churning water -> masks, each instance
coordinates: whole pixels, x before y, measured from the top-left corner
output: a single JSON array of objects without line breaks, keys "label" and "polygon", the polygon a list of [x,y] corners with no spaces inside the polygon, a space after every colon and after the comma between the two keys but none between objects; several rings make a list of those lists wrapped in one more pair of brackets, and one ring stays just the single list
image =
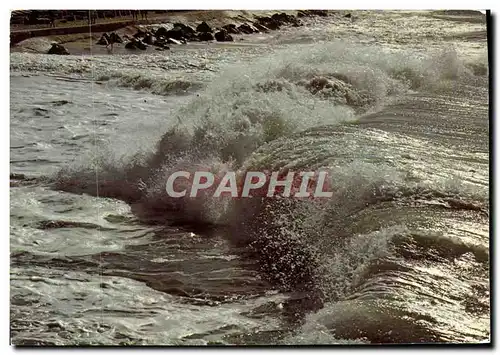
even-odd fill
[{"label": "churning water", "polygon": [[[258,37],[245,37],[245,45],[176,47],[170,52],[136,55],[54,56],[32,53],[11,53],[11,336],[14,344],[186,344],[310,344],[415,342],[477,342],[489,340],[489,174],[488,73],[485,18],[481,15],[450,16],[438,12],[357,12],[353,20],[339,16],[309,19],[305,26]],[[221,172],[258,170],[305,171],[329,168],[333,198],[297,200],[248,198],[238,199],[204,197],[173,199],[165,191],[166,178],[176,170]]]}]

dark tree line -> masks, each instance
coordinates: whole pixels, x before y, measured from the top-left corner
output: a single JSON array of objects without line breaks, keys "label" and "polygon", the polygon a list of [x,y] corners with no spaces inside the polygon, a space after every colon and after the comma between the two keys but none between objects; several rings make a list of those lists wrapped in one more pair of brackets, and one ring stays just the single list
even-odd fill
[{"label": "dark tree line", "polygon": [[46,24],[53,26],[57,24],[85,20],[91,23],[95,23],[99,19],[111,19],[117,17],[129,17],[133,20],[144,19],[148,19],[148,13],[166,13],[166,10],[83,10],[29,10],[25,11],[13,11],[11,17],[11,24],[37,25]]}]

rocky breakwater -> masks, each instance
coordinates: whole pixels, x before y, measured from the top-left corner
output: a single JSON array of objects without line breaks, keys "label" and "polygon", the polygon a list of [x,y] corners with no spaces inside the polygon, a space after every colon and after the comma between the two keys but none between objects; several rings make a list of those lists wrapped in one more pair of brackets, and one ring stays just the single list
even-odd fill
[{"label": "rocky breakwater", "polygon": [[109,46],[112,43],[121,43],[126,41],[125,48],[132,50],[146,50],[148,46],[155,46],[157,50],[162,50],[169,49],[169,44],[173,44],[178,45],[190,42],[208,42],[212,41],[223,42],[230,42],[234,41],[233,35],[238,35],[258,33],[266,33],[277,30],[285,26],[299,27],[303,24],[299,17],[328,16],[327,10],[300,10],[296,16],[282,12],[271,15],[273,16],[256,17],[254,21],[249,21],[238,24],[229,24],[219,27],[213,27],[204,21],[200,23],[194,28],[189,25],[177,22],[173,23],[173,27],[169,26],[161,26],[155,30],[139,28],[133,37],[124,36],[124,41],[115,33],[109,34],[103,34],[101,38],[96,44]]},{"label": "rocky breakwater", "polygon": [[63,46],[60,44],[56,43],[52,43],[52,45],[50,49],[49,49],[47,53],[50,54],[64,55],[68,55],[70,54],[68,50]]},{"label": "rocky breakwater", "polygon": [[[162,51],[170,49],[169,44],[179,45],[191,42],[209,42],[213,41],[222,42],[233,42],[235,35],[247,35],[257,33],[268,33],[272,31],[279,30],[284,27],[294,27],[303,26],[302,19],[310,17],[323,17],[330,16],[331,12],[324,10],[300,10],[294,15],[283,12],[274,14],[270,16],[255,16],[253,20],[249,20],[245,22],[236,24],[232,23],[223,25],[219,27],[211,26],[205,21],[197,24],[195,28],[187,24],[178,22],[171,24],[167,23],[155,29],[147,29],[144,27],[139,27],[136,33],[132,36],[125,35],[121,36],[115,32],[103,33],[99,39],[94,44],[113,48],[115,44],[122,45],[129,50],[145,50],[150,46],[154,46],[156,50]],[[63,45],[54,43],[47,54],[71,54]]]}]

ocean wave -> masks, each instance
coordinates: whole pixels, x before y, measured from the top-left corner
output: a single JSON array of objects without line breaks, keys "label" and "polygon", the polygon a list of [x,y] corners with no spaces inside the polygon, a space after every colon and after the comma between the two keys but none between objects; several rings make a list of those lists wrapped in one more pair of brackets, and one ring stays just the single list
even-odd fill
[{"label": "ocean wave", "polygon": [[[99,181],[95,183],[95,172],[87,167],[62,171],[57,177],[56,187],[68,191],[93,194],[98,187],[99,196],[119,198],[131,203],[133,212],[147,223],[179,223],[223,226],[228,238],[237,245],[246,245],[259,261],[263,275],[284,290],[307,293],[305,308],[316,311],[327,302],[351,297],[363,282],[374,262],[398,255],[395,240],[403,233],[422,245],[423,239],[414,239],[420,224],[427,225],[432,233],[427,233],[436,245],[441,245],[443,239],[433,239],[433,229],[442,228],[433,222],[436,212],[453,220],[457,213],[472,212],[476,218],[487,218],[487,192],[474,185],[461,184],[424,180],[412,175],[408,168],[408,151],[395,153],[390,141],[377,138],[377,131],[362,128],[354,122],[361,114],[376,110],[416,90],[441,92],[449,83],[473,74],[453,51],[445,51],[437,56],[411,52],[390,52],[382,48],[332,43],[314,45],[280,51],[250,64],[231,66],[171,118],[171,126],[160,140],[155,152],[137,156],[130,162],[119,162],[110,156],[92,165],[99,173]],[[333,198],[307,200],[260,198],[212,198],[209,191],[196,198],[171,198],[165,190],[166,180],[172,172],[206,170],[219,176],[228,171],[236,171],[240,176],[247,171],[308,171],[329,168]],[[120,76],[117,80],[132,86],[154,88],[163,86],[140,76]],[[457,244],[457,253],[468,248]]]},{"label": "ocean wave", "polygon": [[154,94],[165,96],[175,94],[179,95],[188,94],[200,89],[205,85],[201,82],[197,81],[191,81],[184,79],[175,79],[173,80],[168,78],[149,76],[138,73],[122,72],[113,72],[97,76],[95,80],[102,82],[107,82],[107,84],[122,87],[131,88],[135,90],[146,90]]},{"label": "ocean wave", "polygon": [[[174,55],[167,57],[153,54],[149,55],[111,55],[79,56],[73,55],[61,56],[32,53],[11,53],[11,60],[10,67],[12,73],[24,72],[69,78],[76,80],[91,80],[100,83],[106,83],[107,85],[148,91],[154,94],[163,96],[188,94],[203,88],[206,77],[204,73],[207,69],[203,58],[194,58],[193,63],[187,63],[184,59],[178,58]],[[178,71],[187,69],[199,69],[198,73],[192,74]]]}]

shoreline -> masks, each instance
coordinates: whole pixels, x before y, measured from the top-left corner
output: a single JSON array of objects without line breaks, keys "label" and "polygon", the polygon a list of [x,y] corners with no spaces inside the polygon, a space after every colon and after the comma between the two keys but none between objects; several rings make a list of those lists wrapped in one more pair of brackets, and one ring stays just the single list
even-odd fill
[{"label": "shoreline", "polygon": [[[186,38],[187,43],[194,45],[199,44],[205,45],[212,44],[235,46],[246,45],[248,43],[239,43],[245,39],[238,35],[254,35],[270,33],[286,27],[292,27],[292,22],[278,20],[273,26],[263,26],[261,20],[265,18],[269,19],[274,15],[285,14],[302,25],[301,19],[322,16],[343,16],[346,11],[306,10],[258,10],[254,11],[238,10],[204,10],[194,11],[177,12],[142,20],[114,21],[94,24],[90,26],[81,26],[42,28],[26,30],[11,31],[10,52],[21,52],[46,53],[50,48],[50,44],[55,42],[69,48],[69,54],[109,54],[105,46],[96,43],[103,34],[115,32],[124,38],[136,37],[139,32],[147,32],[153,35],[155,30],[160,27],[169,28],[181,24],[196,29],[200,23],[205,22],[212,28],[212,36],[227,26],[234,26],[249,25],[255,30],[249,33],[243,32],[229,32],[229,34],[238,36],[233,40],[221,41],[214,39],[204,40],[197,38]],[[115,45],[114,49],[121,53],[140,53],[144,50],[124,49],[126,42]],[[149,49],[143,52],[150,52],[151,48],[156,49],[154,44],[150,44]]]}]

